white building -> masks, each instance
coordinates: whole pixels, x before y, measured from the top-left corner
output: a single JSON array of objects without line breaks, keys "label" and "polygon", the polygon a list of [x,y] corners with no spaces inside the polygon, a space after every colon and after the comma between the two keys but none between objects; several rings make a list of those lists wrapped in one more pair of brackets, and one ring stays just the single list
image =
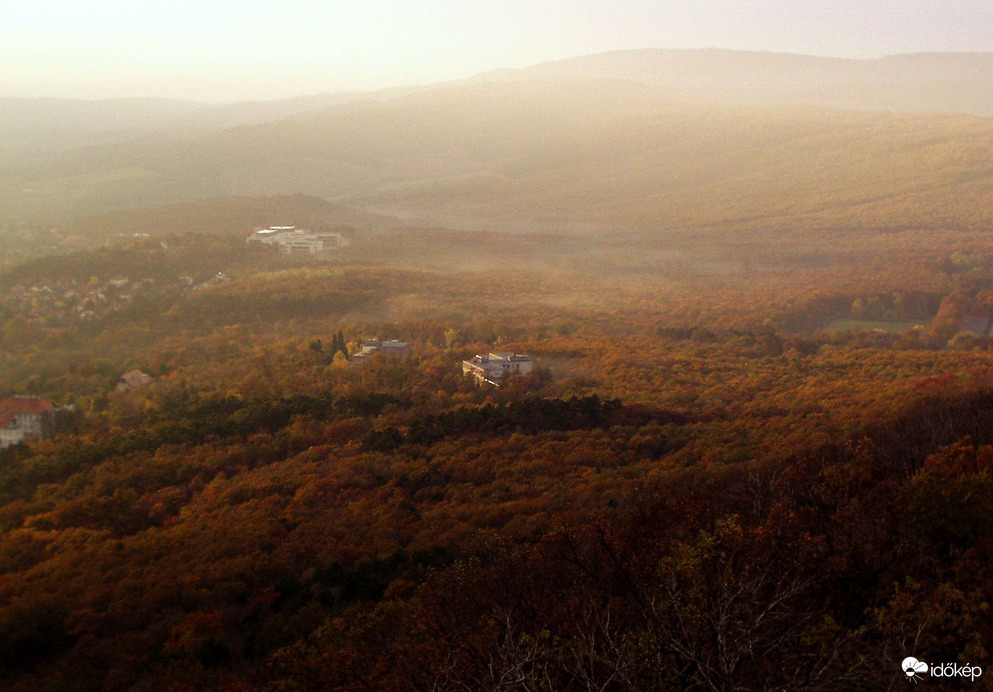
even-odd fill
[{"label": "white building", "polygon": [[14,445],[28,438],[44,437],[52,424],[55,408],[51,402],[37,397],[17,396],[0,401],[0,449]]},{"label": "white building", "polygon": [[297,229],[293,226],[272,226],[272,227],[254,232],[246,241],[250,243],[258,243],[270,246],[278,246],[288,254],[301,251],[313,254],[345,246],[344,237],[338,232],[314,232]]},{"label": "white building", "polygon": [[410,355],[410,347],[407,342],[396,340],[382,340],[376,338],[372,339],[365,339],[362,343],[360,352],[349,357],[349,363],[351,367],[360,367],[367,359],[376,354],[382,354],[386,356],[398,358]]},{"label": "white building", "polygon": [[470,360],[463,361],[463,374],[467,376],[471,375],[481,384],[485,383],[499,386],[508,375],[525,375],[531,373],[533,369],[533,362],[530,356],[513,352],[491,352],[486,355],[476,355]]}]

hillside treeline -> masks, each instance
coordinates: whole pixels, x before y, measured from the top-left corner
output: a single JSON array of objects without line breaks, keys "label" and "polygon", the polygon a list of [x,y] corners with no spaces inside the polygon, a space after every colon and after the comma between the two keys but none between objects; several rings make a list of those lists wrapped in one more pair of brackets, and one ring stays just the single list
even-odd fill
[{"label": "hillside treeline", "polygon": [[[272,266],[240,241],[176,235],[31,262],[1,276],[0,397],[30,393],[76,409],[59,434],[0,451],[0,679],[5,690],[609,689],[862,689],[904,684],[902,658],[984,664],[990,639],[985,596],[990,592],[993,341],[987,332],[993,286],[993,252],[985,236],[949,233],[911,251],[887,236],[856,262],[707,274],[542,272],[529,267],[453,271],[333,262]],[[530,375],[483,388],[462,377],[461,360],[492,351],[528,353],[538,365]],[[347,360],[373,337],[407,341],[411,355]],[[146,386],[118,389],[120,376],[136,368],[153,378]]]}]

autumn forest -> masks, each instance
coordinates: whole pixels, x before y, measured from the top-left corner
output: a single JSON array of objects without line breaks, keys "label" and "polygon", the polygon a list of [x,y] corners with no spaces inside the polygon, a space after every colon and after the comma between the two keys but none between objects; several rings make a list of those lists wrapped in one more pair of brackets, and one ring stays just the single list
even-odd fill
[{"label": "autumn forest", "polygon": [[[63,157],[21,138],[2,170],[0,215],[0,399],[44,398],[59,414],[45,432],[0,449],[0,686],[13,691],[64,690],[864,690],[905,686],[904,658],[988,667],[993,639],[993,174],[989,115],[879,111],[866,106],[724,103],[666,99],[653,84],[601,76],[594,89],[579,88],[575,78],[546,74],[503,82],[479,82],[253,120],[192,125],[146,133],[76,129]],[[258,228],[289,226],[341,235],[341,246],[311,254],[245,241]],[[535,369],[491,385],[463,375],[463,361],[492,352],[528,354]],[[935,689],[990,688],[993,672],[974,681],[928,679]],[[404,341],[404,353],[362,352],[369,339]]]}]

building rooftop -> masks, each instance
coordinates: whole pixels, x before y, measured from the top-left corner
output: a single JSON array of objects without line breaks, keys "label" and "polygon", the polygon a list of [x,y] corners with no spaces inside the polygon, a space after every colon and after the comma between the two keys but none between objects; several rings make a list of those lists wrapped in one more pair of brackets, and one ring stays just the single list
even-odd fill
[{"label": "building rooftop", "polygon": [[118,387],[137,388],[150,384],[153,380],[151,376],[136,369],[122,375],[119,381]]},{"label": "building rooftop", "polygon": [[11,398],[0,401],[0,427],[9,427],[13,422],[14,415],[22,414],[40,414],[54,411],[55,407],[50,401],[39,397],[21,396],[16,396]]}]

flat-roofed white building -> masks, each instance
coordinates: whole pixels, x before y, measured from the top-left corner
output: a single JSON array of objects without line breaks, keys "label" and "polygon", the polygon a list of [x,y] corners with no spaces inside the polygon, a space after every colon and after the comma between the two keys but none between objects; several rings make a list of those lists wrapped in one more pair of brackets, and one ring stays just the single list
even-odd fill
[{"label": "flat-roofed white building", "polygon": [[473,377],[481,384],[490,384],[499,386],[508,375],[526,375],[533,371],[534,363],[530,356],[513,352],[491,352],[485,355],[478,354],[470,360],[463,360],[463,375]]},{"label": "flat-roofed white building", "polygon": [[293,226],[273,226],[266,229],[257,231],[247,238],[247,242],[279,247],[289,254],[295,251],[303,251],[312,254],[344,246],[346,241],[340,232],[314,232],[298,229]]},{"label": "flat-roofed white building", "polygon": [[407,342],[396,340],[383,340],[376,338],[363,340],[360,352],[349,357],[350,367],[358,367],[365,363],[370,357],[377,354],[381,354],[388,357],[401,358],[410,355],[410,346]]}]

